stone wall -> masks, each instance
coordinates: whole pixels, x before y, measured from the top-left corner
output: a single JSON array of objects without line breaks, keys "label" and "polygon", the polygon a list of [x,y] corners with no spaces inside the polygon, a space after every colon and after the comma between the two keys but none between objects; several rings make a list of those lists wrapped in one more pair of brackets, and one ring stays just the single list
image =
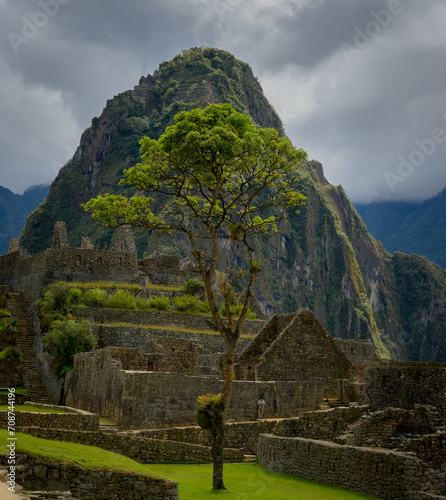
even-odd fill
[{"label": "stone wall", "polygon": [[[115,326],[93,324],[92,327],[93,332],[98,338],[98,346],[101,348],[111,346],[137,348],[145,350],[147,343],[151,341],[157,342],[160,340],[169,338],[173,339],[189,341],[194,341],[202,347],[204,354],[220,353],[225,351],[225,344],[222,338],[218,332],[201,333],[195,332],[173,330],[168,327],[164,329],[145,327]],[[236,352],[240,352],[251,342],[251,338],[240,338],[237,345]]]},{"label": "stone wall", "polygon": [[[277,433],[282,419],[265,419],[248,422],[227,422],[225,425],[225,447],[229,449],[243,449],[245,454],[256,454],[258,436],[262,433]],[[171,427],[167,428],[137,431],[133,431],[135,435],[148,438],[193,444],[209,447],[211,444],[211,439],[209,431],[204,430],[197,426],[184,426],[180,427]]]},{"label": "stone wall", "polygon": [[257,457],[260,464],[273,472],[295,476],[322,483],[363,492],[385,499],[396,499],[413,498],[412,493],[427,489],[425,475],[429,474],[427,467],[419,458],[409,455],[388,450],[351,447],[339,445],[324,441],[319,441],[302,438],[289,438],[263,434],[259,438]]},{"label": "stone wall", "polygon": [[[123,472],[118,472],[107,470],[88,470],[75,465],[59,464],[42,459],[36,459],[22,455],[17,455],[18,463],[24,466],[24,471],[16,477],[17,482],[24,486],[25,490],[47,490],[71,491],[74,496],[86,500],[109,500],[115,498],[124,498],[130,500],[177,500],[179,496],[178,484],[169,480]],[[1,462],[7,465],[7,455],[1,455]]]},{"label": "stone wall", "polygon": [[[397,444],[398,438],[409,436],[418,435],[416,436],[431,434],[436,432],[436,426],[440,423],[438,419],[438,413],[431,408],[420,406],[412,410],[406,410],[399,408],[390,408],[365,415],[360,421],[353,425],[346,437],[346,443],[356,446],[371,446],[378,447],[395,448]],[[444,451],[443,456],[446,460],[446,452]]]},{"label": "stone wall", "polygon": [[21,292],[32,302],[38,299],[43,288],[50,283],[56,281],[83,281],[87,282],[100,281],[132,282],[137,279],[139,271],[137,257],[133,253],[104,251],[76,248],[62,248],[58,249],[47,249],[34,256],[28,256],[19,251],[0,257],[0,282],[7,285],[15,292]]},{"label": "stone wall", "polygon": [[[368,406],[363,407],[339,408],[325,411],[307,412],[300,413],[299,417],[284,419],[278,419],[258,420],[250,422],[229,422],[225,424],[225,445],[229,448],[243,448],[247,454],[256,454],[258,437],[262,433],[288,437],[299,437],[332,439],[342,432],[362,415],[367,412]],[[210,438],[209,433],[196,426],[177,427],[139,431],[136,435],[158,439],[184,442],[210,446]]]},{"label": "stone wall", "polygon": [[197,375],[198,369],[198,354],[201,350],[197,342],[190,340],[184,340],[172,338],[158,338],[154,345],[160,347],[163,356],[159,362],[159,371],[184,373],[190,375]]},{"label": "stone wall", "polygon": [[370,341],[364,340],[356,340],[335,338],[334,341],[338,348],[343,352],[353,365],[357,365],[373,363],[377,362],[377,357],[374,351],[374,346]]},{"label": "stone wall", "polygon": [[[154,463],[212,462],[212,457],[209,443],[205,445],[169,440],[162,440],[141,435],[115,433],[80,431],[30,427],[18,427],[17,430],[43,439],[57,440],[98,447],[126,456],[140,462]],[[224,451],[224,461],[242,461],[244,457],[244,450],[226,447]]]},{"label": "stone wall", "polygon": [[5,255],[0,256],[0,283],[8,285],[12,291],[22,293],[32,302],[38,299],[44,286],[49,282],[46,271],[46,259],[47,253],[51,250],[46,250],[34,256],[28,256],[20,251]]},{"label": "stone wall", "polygon": [[[84,412],[56,413],[49,413],[29,412],[15,411],[15,421],[17,427],[39,427],[55,429],[74,429],[86,431],[95,431],[99,430],[99,416]],[[0,428],[4,429],[8,428],[8,411],[0,411]]]},{"label": "stone wall", "polygon": [[178,256],[160,255],[155,257],[139,261],[139,267],[141,274],[146,275],[151,283],[170,286],[180,286],[190,279],[199,279],[200,276],[198,271],[192,262],[188,259],[181,260]]},{"label": "stone wall", "polygon": [[[15,393],[14,395],[15,399],[15,404],[17,405],[21,405],[23,404],[30,399],[30,396],[28,395],[19,394]],[[9,403],[8,394],[6,393],[2,393],[4,394],[0,394],[0,405],[8,405]]]},{"label": "stone wall", "polygon": [[[435,469],[444,469],[446,461],[446,432],[442,432],[437,434],[424,436],[417,438],[413,438],[405,447],[405,451],[414,453],[421,459],[426,462]],[[445,479],[445,485],[446,483],[446,476]]]},{"label": "stone wall", "polygon": [[255,380],[255,372],[254,368],[260,361],[261,356],[295,317],[297,313],[289,314],[274,314],[267,322],[262,325],[261,329],[257,332],[256,336],[249,345],[244,348],[237,360],[238,367],[235,368],[238,373],[237,378],[244,380]]},{"label": "stone wall", "polygon": [[148,355],[137,349],[117,347],[109,347],[108,350],[110,362],[113,367],[120,370],[141,370],[146,371],[148,362]]},{"label": "stone wall", "polygon": [[398,363],[394,362],[391,366],[371,367],[367,369],[365,391],[363,400],[368,403],[373,411],[385,409],[389,407],[411,409],[417,404],[435,406],[439,411],[442,417],[446,421],[446,364],[424,363]]},{"label": "stone wall", "polygon": [[260,358],[260,362],[255,368],[256,380],[307,380],[312,377],[322,377],[325,383],[324,396],[338,398],[339,394],[337,379],[348,379],[351,363],[325,330],[314,314],[309,309],[298,313],[285,329],[265,351]]},{"label": "stone wall", "polygon": [[299,418],[284,420],[276,431],[278,435],[286,437],[301,437],[313,439],[331,440],[346,430],[352,423],[356,421],[368,412],[368,406],[356,406],[352,407],[341,407],[323,411],[307,412],[301,413]]},{"label": "stone wall", "polygon": [[[205,330],[216,331],[215,325],[211,317],[197,314],[178,313],[151,311],[125,310],[119,309],[94,308],[74,308],[74,314],[84,317],[90,321],[97,324],[122,323],[147,326],[154,325],[166,327],[173,327],[194,330]],[[255,335],[263,325],[263,321],[247,320],[243,326],[242,334],[247,335]]]},{"label": "stone wall", "polygon": [[[110,347],[92,352],[75,355],[74,369],[67,375],[65,389],[67,404],[108,417],[117,422],[124,428],[147,428],[196,423],[197,399],[199,395],[210,393],[219,393],[222,389],[222,380],[206,377],[193,377],[180,373],[125,371],[112,367]],[[256,402],[261,395],[267,403],[264,418],[296,416],[301,410],[315,410],[322,398],[323,381],[319,379],[305,381],[257,382],[235,381],[229,409],[228,418],[240,421],[256,420]]]}]

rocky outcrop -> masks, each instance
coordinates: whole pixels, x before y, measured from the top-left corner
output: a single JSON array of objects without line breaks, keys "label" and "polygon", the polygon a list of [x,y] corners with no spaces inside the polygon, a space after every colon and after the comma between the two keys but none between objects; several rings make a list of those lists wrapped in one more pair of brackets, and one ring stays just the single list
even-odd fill
[{"label": "rocky outcrop", "polygon": [[[379,242],[371,236],[341,187],[330,185],[324,176],[322,164],[313,160],[302,168],[301,190],[308,198],[299,215],[291,215],[278,236],[272,240],[257,240],[256,252],[265,265],[257,280],[255,294],[266,316],[307,308],[313,311],[332,337],[371,340],[378,355],[383,358],[430,361],[446,361],[446,271],[420,257],[401,254],[390,255]],[[92,120],[92,125],[84,132],[74,157],[61,170],[52,185],[46,202],[36,209],[29,218],[21,238],[21,246],[34,254],[50,246],[53,224],[59,220],[65,220],[71,247],[79,247],[81,236],[88,237],[95,248],[103,249],[109,242],[113,233],[98,229],[80,206],[94,196],[107,192],[125,192],[126,187],[118,186],[123,170],[139,161],[139,138],[146,135],[157,139],[179,111],[205,106],[212,102],[230,102],[236,110],[248,114],[260,127],[274,127],[283,133],[280,119],[267,101],[249,66],[226,52],[213,49],[192,49],[161,65],[154,74],[142,78],[137,86],[109,100],[101,116]],[[136,246],[140,256],[149,255],[162,244],[173,255],[188,257],[187,242],[177,237],[164,236],[158,239],[148,234],[136,237]],[[243,267],[245,259],[242,255],[225,248],[223,266],[232,265]]]}]

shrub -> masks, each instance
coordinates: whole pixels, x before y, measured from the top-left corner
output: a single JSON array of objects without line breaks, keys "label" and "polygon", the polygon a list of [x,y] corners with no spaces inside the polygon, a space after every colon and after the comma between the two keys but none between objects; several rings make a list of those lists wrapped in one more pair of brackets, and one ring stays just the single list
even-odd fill
[{"label": "shrub", "polygon": [[198,298],[192,295],[187,295],[175,297],[173,304],[174,309],[183,312],[194,312],[199,310],[201,302]]},{"label": "shrub", "polygon": [[0,359],[7,359],[19,361],[22,361],[23,358],[21,353],[16,347],[12,346],[8,346],[7,348],[0,352]]},{"label": "shrub", "polygon": [[[243,308],[243,304],[236,302],[232,304],[230,304],[230,310],[234,318],[239,318],[242,312]],[[252,312],[249,308],[245,319],[252,320],[256,319],[256,314]],[[222,304],[220,312],[223,317],[227,317],[225,304]]]},{"label": "shrub", "polygon": [[150,301],[146,299],[141,297],[137,297],[136,299],[135,297],[136,308],[140,310],[146,310],[151,308]]},{"label": "shrub", "polygon": [[69,298],[71,306],[72,305],[78,305],[82,303],[83,301],[83,294],[82,290],[76,287],[70,289],[70,293]]},{"label": "shrub", "polygon": [[65,316],[69,311],[71,306],[70,303],[70,289],[67,284],[60,282],[49,287],[43,294],[43,298],[38,301],[41,313],[55,314],[58,313]]},{"label": "shrub", "polygon": [[11,316],[10,310],[4,309],[0,311],[0,333],[5,331],[9,331],[18,332],[19,327],[19,323],[17,319]]},{"label": "shrub", "polygon": [[50,330],[43,338],[43,343],[47,350],[51,364],[56,371],[58,375],[63,375],[73,368],[73,359],[75,354],[92,350],[96,347],[97,341],[91,330],[90,324],[85,321],[77,322],[72,319],[67,321],[55,321]]},{"label": "shrub", "polygon": [[116,292],[106,298],[103,305],[108,308],[129,309],[136,309],[136,301],[134,296],[129,290],[118,289]]},{"label": "shrub", "polygon": [[163,295],[159,295],[148,300],[149,307],[154,308],[158,310],[165,310],[169,309],[170,305],[170,300],[168,296]]},{"label": "shrub", "polygon": [[206,299],[206,301],[200,301],[198,307],[199,307],[198,310],[199,312],[205,314],[209,314],[210,312],[210,308],[209,304]]},{"label": "shrub", "polygon": [[86,291],[83,299],[84,304],[90,307],[99,307],[103,305],[107,298],[107,294],[105,290],[99,288],[95,288]]},{"label": "shrub", "polygon": [[203,290],[204,288],[204,283],[196,279],[189,279],[183,286],[183,290],[186,294],[191,295],[193,295]]}]

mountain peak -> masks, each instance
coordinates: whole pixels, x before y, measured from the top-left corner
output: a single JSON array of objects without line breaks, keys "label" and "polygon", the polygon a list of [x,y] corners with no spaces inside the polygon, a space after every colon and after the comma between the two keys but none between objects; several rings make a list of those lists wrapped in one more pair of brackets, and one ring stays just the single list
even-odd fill
[{"label": "mountain peak", "polygon": [[[255,242],[259,258],[265,266],[256,283],[256,293],[265,312],[291,312],[301,308],[310,308],[332,335],[344,338],[371,339],[377,351],[384,357],[438,361],[446,359],[446,342],[441,337],[446,329],[446,318],[441,315],[446,308],[446,298],[439,292],[445,288],[446,273],[421,261],[400,255],[392,258],[368,232],[341,187],[331,186],[325,178],[321,164],[314,160],[305,164],[302,170],[300,191],[307,196],[307,202],[298,215],[293,214],[282,224],[279,236],[267,242],[261,239]],[[70,247],[80,246],[81,238],[87,236],[96,248],[107,248],[111,238],[111,232],[97,228],[81,206],[91,198],[104,193],[132,194],[129,187],[118,185],[124,170],[140,162],[139,142],[143,135],[158,139],[179,111],[207,107],[211,103],[229,103],[238,111],[247,115],[260,127],[276,128],[280,134],[284,134],[280,119],[264,95],[260,84],[247,63],[238,60],[228,52],[211,48],[193,48],[183,52],[170,61],[161,63],[153,75],[142,77],[132,90],[127,90],[108,100],[101,116],[93,118],[91,126],[83,133],[76,154],[61,170],[51,186],[47,199],[29,217],[21,239],[21,246],[34,254],[50,247],[53,228],[57,220],[66,222]],[[180,238],[156,238],[145,234],[136,236],[136,245],[140,256],[150,255],[160,246],[167,248],[172,255],[189,256],[188,245]],[[407,281],[424,273],[431,284],[413,298],[408,291]],[[244,267],[244,257],[228,250],[222,257],[224,267]],[[436,343],[429,341],[418,318],[429,318],[430,336]]]}]

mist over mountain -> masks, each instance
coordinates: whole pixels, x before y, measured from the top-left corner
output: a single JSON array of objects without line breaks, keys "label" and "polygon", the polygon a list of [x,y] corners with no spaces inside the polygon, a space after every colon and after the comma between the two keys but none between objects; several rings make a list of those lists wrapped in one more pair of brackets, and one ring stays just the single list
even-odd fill
[{"label": "mist over mountain", "polygon": [[[280,235],[272,240],[258,238],[254,244],[257,255],[265,265],[256,282],[255,293],[266,314],[295,311],[300,308],[309,308],[316,314],[333,337],[370,339],[381,357],[416,360],[446,361],[446,272],[425,258],[401,253],[389,254],[381,243],[371,235],[341,186],[331,186],[325,178],[322,165],[313,159],[302,167],[300,191],[308,198],[299,215],[292,215],[280,226]],[[93,118],[91,126],[85,130],[73,158],[62,168],[52,184],[46,200],[29,217],[21,237],[21,247],[34,254],[49,247],[55,222],[61,220],[66,222],[71,246],[80,246],[81,236],[88,236],[96,247],[107,248],[112,232],[100,229],[80,206],[94,196],[106,193],[131,193],[130,188],[118,185],[123,170],[139,162],[139,140],[144,134],[157,139],[179,111],[205,107],[211,103],[231,103],[236,110],[249,116],[260,127],[273,127],[284,134],[280,119],[264,95],[259,82],[248,65],[227,52],[210,48],[196,48],[184,52],[168,62],[162,63],[152,76],[142,77],[133,90],[127,90],[108,100],[101,116]],[[159,238],[147,233],[135,236],[139,256],[144,257],[160,251],[185,257],[189,252],[187,244],[176,235]],[[243,267],[245,257],[227,247],[221,265]]]},{"label": "mist over mountain", "polygon": [[446,269],[446,187],[438,195],[421,203],[387,202],[380,203],[376,202],[366,205],[354,204],[363,219],[370,233],[382,242],[386,249],[390,252],[398,251],[423,255]]},{"label": "mist over mountain", "polygon": [[29,213],[37,207],[46,197],[49,191],[50,185],[30,186],[22,195],[15,194],[7,188],[0,186],[0,254],[7,253],[10,238],[18,237],[24,226]]}]

